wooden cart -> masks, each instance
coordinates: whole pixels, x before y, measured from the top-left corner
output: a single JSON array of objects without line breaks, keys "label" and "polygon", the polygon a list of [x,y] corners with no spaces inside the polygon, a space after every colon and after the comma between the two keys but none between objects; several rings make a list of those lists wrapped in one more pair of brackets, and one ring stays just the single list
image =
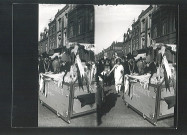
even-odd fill
[{"label": "wooden cart", "polygon": [[[77,83],[65,83],[64,82],[63,87],[59,87],[57,83],[53,80],[49,78],[45,78],[44,76],[44,91],[39,91],[39,99],[41,104],[44,105],[54,112],[61,118],[68,123],[70,123],[71,118],[87,114],[96,112],[95,93],[96,93],[95,86],[96,83],[93,81],[91,85],[91,87],[92,87],[90,91],[92,93],[88,93],[87,88],[85,84],[83,85],[83,89],[79,87]],[[89,100],[89,102],[86,102],[86,100]]]},{"label": "wooden cart", "polygon": [[143,116],[144,119],[146,119],[154,125],[157,125],[157,121],[161,119],[170,117],[174,115],[174,107],[170,108],[168,108],[168,105],[164,99],[164,98],[169,97],[175,96],[175,93],[173,87],[170,87],[170,91],[166,89],[164,85],[158,85],[150,84],[148,88],[146,90],[145,88],[141,86],[139,82],[131,82],[130,85],[129,91],[125,94],[124,95],[124,101],[128,107],[132,108],[132,109],[138,113]]}]

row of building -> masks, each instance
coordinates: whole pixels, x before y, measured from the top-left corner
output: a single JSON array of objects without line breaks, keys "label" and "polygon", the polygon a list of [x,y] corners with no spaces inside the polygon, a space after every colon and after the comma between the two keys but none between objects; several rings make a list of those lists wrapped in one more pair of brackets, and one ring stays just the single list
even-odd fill
[{"label": "row of building", "polygon": [[125,34],[124,32],[124,37],[123,42],[113,42],[109,47],[98,54],[97,54],[96,58],[97,60],[104,56],[102,55],[107,52],[108,56],[108,57],[112,57],[112,55],[116,52],[117,52],[119,56],[124,56],[131,52],[131,54],[135,51],[139,50],[143,50],[150,46],[153,42],[155,43],[176,44],[177,44],[177,29],[176,31],[177,25],[177,6],[175,5],[151,5],[145,10],[143,10],[136,21],[134,20],[132,25],[132,28],[128,28],[127,32]]},{"label": "row of building", "polygon": [[38,46],[38,49],[39,55],[44,54],[44,53],[51,54],[55,52],[59,52],[62,48],[63,46],[67,46],[69,43],[74,42],[90,44],[94,44],[94,6],[92,5],[83,5],[67,4],[67,5],[57,12],[52,21],[51,19],[48,24],[48,28],[46,27],[43,32],[40,33],[40,38]]}]

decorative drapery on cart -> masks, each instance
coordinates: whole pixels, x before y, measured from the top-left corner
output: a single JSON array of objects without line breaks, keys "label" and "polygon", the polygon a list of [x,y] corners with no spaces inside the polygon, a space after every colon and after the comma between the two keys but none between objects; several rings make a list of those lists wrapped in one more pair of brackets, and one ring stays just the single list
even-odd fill
[{"label": "decorative drapery on cart", "polygon": [[42,104],[46,106],[53,111],[60,117],[64,120],[69,123],[71,118],[74,117],[97,111],[96,110],[95,96],[96,90],[96,84],[95,80],[96,68],[94,61],[94,59],[90,57],[87,57],[86,61],[84,63],[81,56],[80,58],[80,55],[85,55],[81,51],[82,49],[85,53],[88,51],[92,51],[93,45],[90,45],[91,47],[87,44],[87,48],[82,45],[77,43],[70,43],[69,46],[67,45],[66,55],[70,55],[68,56],[63,55],[65,54],[54,54],[56,55],[51,57],[53,57],[57,56],[66,61],[69,59],[71,64],[70,69],[66,72],[61,72],[57,74],[51,73],[53,72],[41,73],[39,76],[39,99]]},{"label": "decorative drapery on cart", "polygon": [[169,63],[166,55],[166,51],[168,51],[175,56],[176,52],[176,45],[171,45],[159,43],[157,43],[152,46],[154,53],[154,60],[155,64],[159,64],[157,66],[157,72],[152,74],[148,73],[143,75],[133,74],[129,75],[125,75],[124,79],[124,83],[125,87],[123,98],[124,96],[124,101],[126,105],[130,107],[134,110],[143,115],[143,117],[147,119],[151,123],[156,125],[157,121],[160,119],[166,118],[174,115],[174,108],[176,103],[175,98],[176,100],[176,65],[173,61],[173,63]]}]

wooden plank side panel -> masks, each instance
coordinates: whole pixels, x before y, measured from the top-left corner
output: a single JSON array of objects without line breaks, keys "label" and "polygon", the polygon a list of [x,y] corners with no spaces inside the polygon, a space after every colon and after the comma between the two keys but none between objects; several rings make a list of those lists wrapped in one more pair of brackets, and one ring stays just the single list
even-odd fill
[{"label": "wooden plank side panel", "polygon": [[[96,103],[95,103],[91,105],[86,105],[82,107],[81,106],[81,102],[75,97],[82,95],[89,94],[87,90],[86,84],[85,86],[84,84],[83,89],[78,87],[79,86],[75,86],[74,89],[74,95],[73,108],[73,112],[72,112],[73,114],[80,113],[81,113],[95,109],[96,109]],[[96,93],[96,90],[95,83],[91,85],[92,88],[91,93]]]},{"label": "wooden plank side panel", "polygon": [[63,85],[63,88],[59,87],[58,86],[55,82],[51,80],[52,81],[45,81],[45,89],[47,92],[47,96],[46,96],[40,92],[39,95],[40,100],[56,111],[61,115],[65,117],[69,114],[66,113],[68,112],[69,104],[69,98],[70,90],[69,86],[65,85]]},{"label": "wooden plank side panel", "polygon": [[141,86],[139,82],[135,83],[132,83],[131,88],[130,88],[133,92],[132,91],[133,95],[132,98],[127,94],[124,95],[125,99],[124,99],[128,104],[132,106],[137,110],[149,118],[152,119],[155,114],[156,92],[156,88],[150,86],[149,89],[145,88],[145,89]]},{"label": "wooden plank side panel", "polygon": [[170,91],[168,90],[165,89],[167,88],[162,88],[161,91],[161,96],[160,105],[160,109],[159,116],[162,116],[172,114],[174,113],[174,107],[173,107],[169,109],[168,110],[168,105],[163,99],[166,97],[174,96],[174,92],[175,94],[173,87],[170,87]]}]

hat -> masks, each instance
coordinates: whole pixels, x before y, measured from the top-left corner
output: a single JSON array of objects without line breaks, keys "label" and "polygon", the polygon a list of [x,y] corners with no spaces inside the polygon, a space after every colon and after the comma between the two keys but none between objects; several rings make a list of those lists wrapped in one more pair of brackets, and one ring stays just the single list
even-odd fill
[{"label": "hat", "polygon": [[121,64],[122,60],[120,57],[117,57],[115,60],[116,64],[119,60]]}]

